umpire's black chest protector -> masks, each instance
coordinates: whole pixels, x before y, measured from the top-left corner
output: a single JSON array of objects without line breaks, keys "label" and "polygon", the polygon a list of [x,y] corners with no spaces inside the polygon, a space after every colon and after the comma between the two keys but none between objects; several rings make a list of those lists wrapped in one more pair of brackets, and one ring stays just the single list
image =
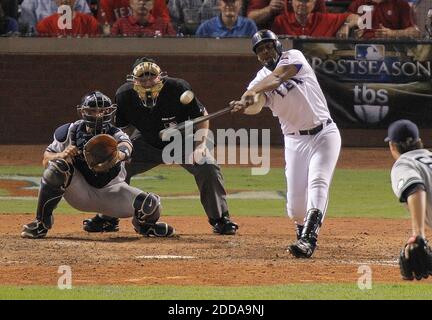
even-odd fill
[{"label": "umpire's black chest protector", "polygon": [[157,148],[162,148],[169,142],[163,142],[159,137],[159,131],[171,126],[203,115],[205,109],[196,97],[191,103],[184,105],[180,102],[180,97],[185,91],[190,90],[190,86],[186,81],[169,77],[164,80],[165,82],[157,100],[155,107],[150,109],[144,106],[141,100],[130,84],[123,85],[119,90],[116,96],[116,102],[118,106],[117,117],[116,123],[118,127],[123,127],[131,124],[139,130],[143,139],[148,143]]}]

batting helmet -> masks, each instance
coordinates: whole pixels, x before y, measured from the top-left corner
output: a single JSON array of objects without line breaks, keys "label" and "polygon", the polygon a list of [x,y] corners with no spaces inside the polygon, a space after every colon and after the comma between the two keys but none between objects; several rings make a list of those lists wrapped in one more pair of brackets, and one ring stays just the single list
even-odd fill
[{"label": "batting helmet", "polygon": [[268,61],[263,64],[269,69],[274,70],[279,60],[281,55],[282,55],[283,47],[276,34],[269,30],[265,29],[264,29],[255,33],[252,38],[252,48],[255,54],[257,53],[256,50],[259,45],[266,42],[271,42],[275,45],[274,46],[275,51],[276,49],[277,57],[271,61]]},{"label": "batting helmet", "polygon": [[164,85],[163,79],[167,76],[165,72],[162,72],[160,68],[153,59],[144,57],[139,59],[135,62],[133,66],[133,70],[132,74],[127,76],[127,81],[133,82],[134,86],[134,89],[137,93],[142,101],[144,106],[148,108],[153,108],[156,104],[158,96]]},{"label": "batting helmet", "polygon": [[107,130],[109,124],[113,121],[114,116],[117,109],[117,105],[113,104],[110,98],[104,94],[98,91],[94,91],[84,96],[80,105],[77,106],[77,110],[79,115],[84,121],[87,127],[93,130],[94,134],[101,133],[105,133]]}]

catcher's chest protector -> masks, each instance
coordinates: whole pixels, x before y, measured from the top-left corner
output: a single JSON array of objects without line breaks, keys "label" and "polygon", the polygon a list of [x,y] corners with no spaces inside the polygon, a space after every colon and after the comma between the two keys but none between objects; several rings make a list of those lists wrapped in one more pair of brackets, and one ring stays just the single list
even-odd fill
[{"label": "catcher's chest protector", "polygon": [[84,123],[81,123],[77,128],[72,139],[74,140],[77,147],[81,152],[81,154],[75,158],[74,165],[80,172],[84,177],[87,183],[96,188],[101,188],[105,186],[119,174],[121,170],[121,164],[119,163],[106,172],[100,173],[96,173],[91,170],[88,166],[83,155],[84,145],[94,136],[86,132],[86,127]]}]

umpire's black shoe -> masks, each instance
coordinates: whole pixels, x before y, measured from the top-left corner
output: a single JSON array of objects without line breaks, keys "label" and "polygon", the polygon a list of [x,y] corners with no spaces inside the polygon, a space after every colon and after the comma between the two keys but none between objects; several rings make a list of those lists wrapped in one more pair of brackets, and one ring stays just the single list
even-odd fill
[{"label": "umpire's black shoe", "polygon": [[39,238],[44,238],[47,234],[48,230],[41,221],[37,220],[36,220],[28,224],[24,225],[23,226],[23,230],[21,233],[21,237],[26,238],[36,239]]},{"label": "umpire's black shoe", "polygon": [[218,234],[225,235],[235,235],[239,227],[237,224],[231,221],[228,213],[224,213],[220,219],[216,220],[214,220],[210,219],[209,221],[213,228],[213,232]]},{"label": "umpire's black shoe", "polygon": [[171,226],[166,223],[162,222],[157,222],[155,223],[145,223],[141,225],[140,224],[138,228],[134,226],[136,232],[142,235],[150,237],[150,236],[161,237],[171,237],[175,236],[175,229]]},{"label": "umpire's black shoe", "polygon": [[96,214],[94,218],[87,219],[83,221],[83,227],[84,231],[91,232],[115,232],[119,231],[119,218],[111,217],[100,214]]},{"label": "umpire's black shoe", "polygon": [[313,238],[309,238],[303,237],[298,240],[294,243],[288,247],[288,251],[295,257],[298,258],[310,258],[313,254],[317,246],[317,240]]}]

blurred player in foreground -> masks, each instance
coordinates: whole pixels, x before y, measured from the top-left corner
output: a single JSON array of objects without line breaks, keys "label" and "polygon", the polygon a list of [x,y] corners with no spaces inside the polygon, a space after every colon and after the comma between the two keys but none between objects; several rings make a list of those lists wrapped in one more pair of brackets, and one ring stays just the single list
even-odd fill
[{"label": "blurred player in foreground", "polygon": [[432,153],[425,149],[419,135],[419,131],[416,124],[408,120],[398,120],[390,125],[388,132],[388,137],[384,140],[389,143],[390,152],[396,161],[393,166],[391,173],[392,188],[399,201],[405,204],[411,216],[412,228],[412,235],[400,253],[399,260],[400,269],[403,279],[408,280],[427,278],[432,272],[432,252],[425,238],[425,224],[432,228]]}]

